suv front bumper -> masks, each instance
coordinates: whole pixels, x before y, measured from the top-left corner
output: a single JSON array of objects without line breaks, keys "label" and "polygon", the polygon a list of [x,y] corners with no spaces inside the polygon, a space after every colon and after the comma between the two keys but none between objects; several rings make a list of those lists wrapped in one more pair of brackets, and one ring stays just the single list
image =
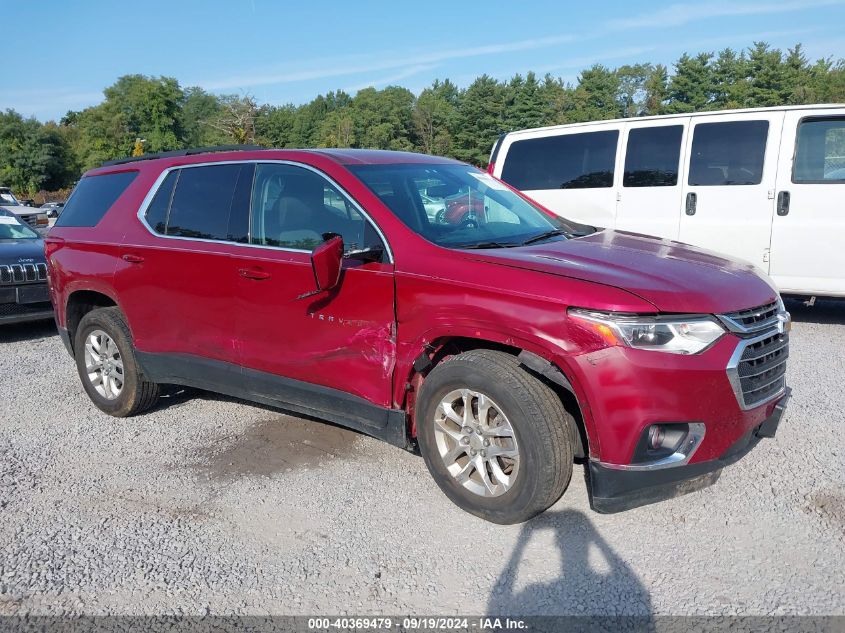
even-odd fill
[{"label": "suv front bumper", "polygon": [[675,497],[702,489],[717,482],[723,468],[736,462],[753,449],[762,438],[774,437],[792,391],[788,388],[776,403],[771,414],[762,423],[748,431],[733,444],[719,458],[675,467],[650,470],[635,470],[609,466],[592,459],[589,464],[589,486],[591,507],[599,513],[614,513]]}]

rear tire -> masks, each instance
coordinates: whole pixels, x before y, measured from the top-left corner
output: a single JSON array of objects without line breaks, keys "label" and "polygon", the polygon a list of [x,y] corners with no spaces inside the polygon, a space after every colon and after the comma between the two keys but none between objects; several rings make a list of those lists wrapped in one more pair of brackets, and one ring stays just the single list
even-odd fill
[{"label": "rear tire", "polygon": [[77,329],[74,346],[77,369],[84,388],[93,403],[102,411],[116,417],[127,417],[141,413],[154,405],[159,396],[159,385],[147,380],[137,362],[132,341],[131,333],[120,310],[115,307],[94,309],[83,317]]},{"label": "rear tire", "polygon": [[422,384],[416,407],[416,426],[420,450],[430,472],[441,490],[457,505],[469,513],[498,524],[510,524],[523,522],[544,511],[560,498],[568,486],[573,471],[575,421],[565,410],[559,397],[551,388],[521,368],[516,358],[503,352],[492,350],[473,350],[456,356],[436,366]]}]

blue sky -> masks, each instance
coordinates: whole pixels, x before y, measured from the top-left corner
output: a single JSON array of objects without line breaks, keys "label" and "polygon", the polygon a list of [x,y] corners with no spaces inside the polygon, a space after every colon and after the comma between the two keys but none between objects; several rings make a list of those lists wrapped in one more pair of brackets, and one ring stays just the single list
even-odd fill
[{"label": "blue sky", "polygon": [[503,79],[525,71],[548,72],[574,82],[580,70],[596,62],[613,67],[642,60],[670,64],[682,53],[746,47],[758,39],[784,49],[801,41],[810,57],[845,58],[845,0],[749,0],[684,3],[665,2],[573,2],[538,0],[470,2],[431,0],[413,2],[366,0],[355,2],[255,0],[84,1],[0,0],[5,35],[0,47],[0,109],[12,108],[43,120],[59,118],[68,110],[94,105],[102,99],[102,90],[121,75],[135,73],[176,77],[183,86],[199,85],[213,92],[251,95],[260,103],[302,103],[325,91],[340,89],[352,92],[366,86],[404,85],[416,93],[437,78],[449,78],[463,86],[482,73]]}]

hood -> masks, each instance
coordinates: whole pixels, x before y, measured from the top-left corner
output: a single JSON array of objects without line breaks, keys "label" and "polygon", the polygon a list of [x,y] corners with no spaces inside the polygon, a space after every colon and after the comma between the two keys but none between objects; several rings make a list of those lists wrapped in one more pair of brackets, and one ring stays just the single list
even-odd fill
[{"label": "hood", "polygon": [[582,238],[554,241],[523,247],[480,251],[473,254],[473,259],[612,286],[632,293],[649,302],[662,312],[687,313],[723,313],[754,307],[774,301],[777,295],[771,281],[750,264],[725,257],[707,250],[673,241],[620,231],[603,230]]},{"label": "hood", "polygon": [[38,239],[5,240],[0,238],[0,265],[45,262],[44,245],[43,240]]},{"label": "hood", "polygon": [[38,209],[32,207],[20,206],[12,206],[0,205],[0,209],[7,211],[17,216],[22,215],[27,215],[38,212]]}]

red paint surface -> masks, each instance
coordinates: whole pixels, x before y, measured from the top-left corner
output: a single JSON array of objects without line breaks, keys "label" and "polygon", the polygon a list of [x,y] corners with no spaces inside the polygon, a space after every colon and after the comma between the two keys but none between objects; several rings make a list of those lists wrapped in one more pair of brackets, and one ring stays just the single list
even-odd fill
[{"label": "red paint surface", "polygon": [[[305,151],[268,150],[161,159],[95,170],[91,174],[130,169],[141,172],[96,229],[54,227],[46,241],[54,303],[59,324],[66,326],[65,304],[76,290],[94,290],[113,298],[126,315],[137,347],[144,351],[195,354],[344,390],[382,406],[405,407],[408,382],[418,385],[411,363],[422,353],[456,336],[477,339],[529,350],[557,364],[573,384],[583,412],[593,456],[609,462],[626,463],[643,428],[654,421],[704,421],[707,436],[692,461],[716,458],[749,428],[761,422],[774,405],[741,412],[724,369],[737,340],[729,334],[702,355],[686,356],[609,347],[566,316],[568,306],[627,312],[719,313],[756,306],[775,299],[773,287],[748,266],[690,246],[607,230],[583,238],[510,249],[459,251],[434,246],[406,227],[344,166],[356,162],[444,162],[448,159],[385,152]],[[135,215],[148,189],[165,167],[226,160],[290,160],[310,165],[334,179],[371,215],[386,237],[395,259],[393,265],[344,260],[340,282],[334,289],[297,301],[297,297],[314,289],[314,274],[309,254],[228,244],[165,239],[149,234]],[[125,262],[126,253],[143,258],[143,262]],[[245,269],[258,272],[258,279],[238,273]]]}]

